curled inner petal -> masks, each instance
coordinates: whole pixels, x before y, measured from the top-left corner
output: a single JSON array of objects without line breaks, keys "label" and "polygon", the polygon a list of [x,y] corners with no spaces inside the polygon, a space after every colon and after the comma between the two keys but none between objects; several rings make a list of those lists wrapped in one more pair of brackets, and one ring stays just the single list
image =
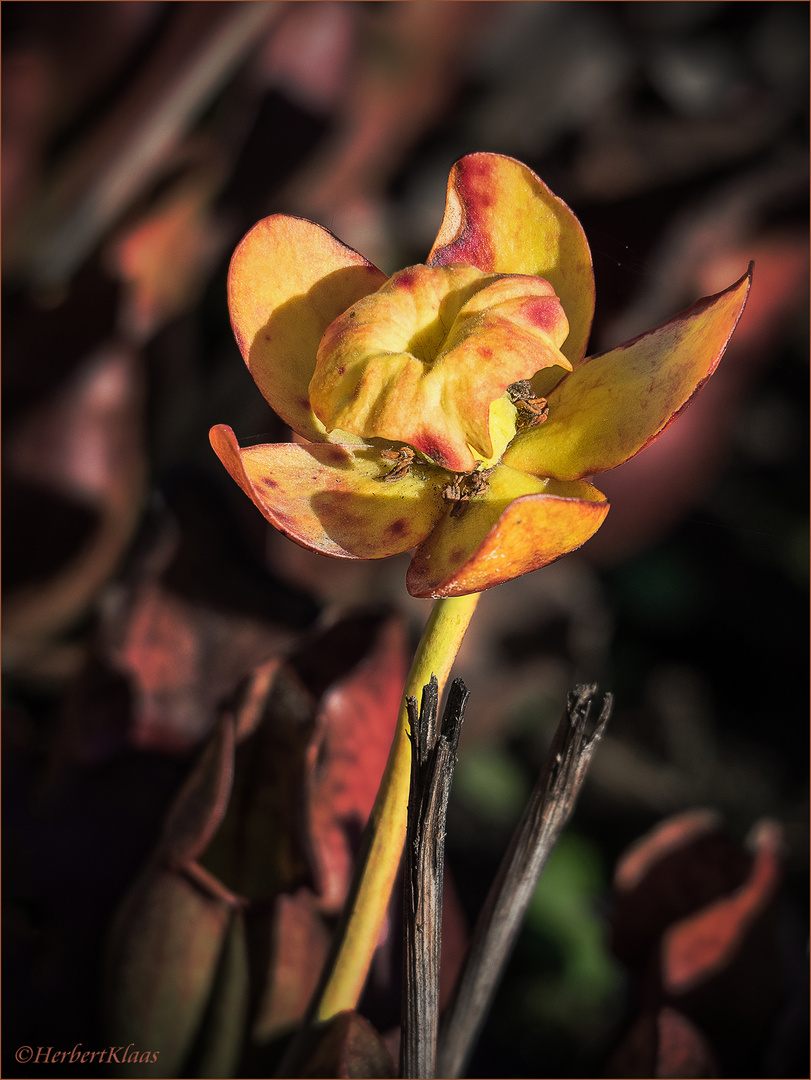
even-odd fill
[{"label": "curled inner petal", "polygon": [[[495,450],[490,407],[517,380],[527,379],[543,368],[556,367],[561,373],[572,368],[559,349],[569,330],[561,305],[547,281],[531,276],[484,274],[472,266],[454,265],[446,267],[412,267],[395,275],[375,293],[358,302],[329,326],[320,344],[315,374],[310,384],[310,399],[314,412],[328,430],[339,429],[368,439],[377,437],[408,444],[442,467],[459,472],[471,470],[477,461],[491,459]],[[497,440],[503,448],[505,434],[499,429]]]}]

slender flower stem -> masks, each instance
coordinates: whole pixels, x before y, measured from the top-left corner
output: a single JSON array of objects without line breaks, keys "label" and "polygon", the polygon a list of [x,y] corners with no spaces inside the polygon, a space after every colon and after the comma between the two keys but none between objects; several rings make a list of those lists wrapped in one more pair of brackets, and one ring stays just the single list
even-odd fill
[{"label": "slender flower stem", "polygon": [[478,601],[478,594],[436,600],[415,656],[405,687],[398,724],[387,764],[367,828],[364,860],[347,902],[347,915],[340,944],[313,1015],[315,1022],[325,1021],[343,1010],[355,1008],[363,988],[387,910],[405,839],[411,764],[411,749],[406,701],[410,697],[420,699],[424,687],[434,674],[441,694]]}]

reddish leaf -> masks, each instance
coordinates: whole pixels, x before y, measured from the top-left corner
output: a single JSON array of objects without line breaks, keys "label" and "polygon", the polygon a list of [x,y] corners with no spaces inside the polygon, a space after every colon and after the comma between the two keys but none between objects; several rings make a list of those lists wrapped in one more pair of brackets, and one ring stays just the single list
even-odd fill
[{"label": "reddish leaf", "polygon": [[635,843],[624,853],[615,870],[614,885],[617,891],[624,894],[630,893],[661,860],[679,849],[687,846],[706,833],[717,831],[720,822],[717,814],[710,810],[691,810],[683,814],[668,818]]},{"label": "reddish leaf", "polygon": [[399,621],[391,620],[381,625],[369,651],[353,671],[330,688],[321,701],[315,738],[308,751],[309,821],[315,873],[321,904],[325,911],[339,911],[346,894],[361,834],[374,802],[394,734],[406,673],[404,629]]},{"label": "reddish leaf", "polygon": [[737,889],[694,914],[677,922],[668,929],[663,939],[661,957],[663,986],[668,993],[675,995],[685,994],[699,983],[711,978],[735,961],[744,949],[759,917],[763,915],[774,898],[782,877],[780,856],[781,834],[779,827],[767,823],[760,827],[757,836],[757,848],[747,880]]},{"label": "reddish leaf", "polygon": [[[243,1022],[247,981],[242,927],[226,921],[228,911],[256,900],[248,918],[249,952],[262,957],[263,943],[272,942],[254,1025],[253,1038],[260,1048],[302,1017],[326,957],[331,936],[323,915],[341,906],[346,893],[358,839],[366,821],[387,756],[406,670],[402,624],[378,611],[340,617],[315,631],[285,664],[270,660],[257,667],[237,706],[235,719],[227,717],[186,781],[168,816],[156,857],[124,905],[112,946],[112,1003],[119,1029],[156,1043],[169,1023],[176,1027],[169,1044],[173,1068],[198,1068],[194,1075],[210,1075],[215,1062],[234,1061],[238,1026]],[[393,1076],[390,1058],[368,1022],[352,1016],[328,1031],[311,1069],[329,1068],[335,1076]],[[164,648],[158,647],[155,667],[166,683],[172,676]],[[212,1021],[203,1037],[198,1029],[204,1011]],[[324,885],[316,892],[299,887],[315,878]],[[147,585],[141,592],[152,591],[159,610],[159,586]],[[147,982],[148,971],[161,972],[152,984]],[[214,926],[208,912],[223,913]],[[234,731],[241,733],[234,753]]]},{"label": "reddish leaf", "polygon": [[671,1008],[662,1008],[657,1017],[658,1046],[653,1076],[667,1078],[711,1078],[717,1075],[711,1049],[701,1032],[683,1015]]},{"label": "reddish leaf", "polygon": [[712,811],[698,810],[668,818],[630,848],[620,861],[615,872],[615,905],[612,917],[612,949],[619,959],[628,965],[642,964],[660,936],[674,920],[700,910],[703,906],[740,885],[747,872],[749,860],[723,833],[718,817]]},{"label": "reddish leaf", "polygon": [[119,641],[110,652],[113,666],[129,678],[135,694],[129,739],[138,747],[175,752],[187,751],[200,743],[212,729],[219,706],[251,668],[272,656],[288,635],[272,625],[251,617],[216,611],[202,604],[193,603],[155,582],[144,584],[132,597],[131,607],[111,623],[108,633]]},{"label": "reddish leaf", "polygon": [[203,287],[219,245],[219,236],[210,212],[210,204],[216,185],[216,176],[210,168],[178,184],[173,191],[126,230],[113,245],[111,256],[121,276],[127,282],[126,327],[138,341],[151,334],[163,323],[193,304]]},{"label": "reddish leaf", "polygon": [[269,897],[313,882],[323,910],[338,911],[345,897],[359,840],[375,797],[390,746],[405,677],[404,639],[401,624],[376,611],[341,617],[315,631],[278,670],[258,669],[238,711],[238,727],[247,733],[237,746],[234,789],[226,816],[204,858],[205,866],[231,889],[252,898]]},{"label": "reddish leaf", "polygon": [[214,728],[223,703],[228,701],[256,665],[279,663],[282,649],[293,639],[293,627],[303,625],[314,615],[314,603],[284,587],[239,543],[208,486],[195,483],[193,477],[172,495],[170,507],[155,538],[137,547],[127,577],[105,597],[89,662],[70,692],[60,746],[64,758],[103,760],[126,744],[173,753],[187,753],[202,743]]},{"label": "reddish leaf", "polygon": [[[623,860],[618,870],[614,941],[615,952],[640,972],[643,1015],[657,1016],[656,1046],[663,1072],[631,1071],[615,1075],[710,1075],[700,1043],[679,1019],[659,1011],[667,1004],[700,1026],[724,1075],[740,1076],[762,1057],[791,984],[778,934],[781,830],[769,821],[756,827],[752,841],[753,857],[721,835],[717,822],[705,812],[693,812],[665,822]],[[634,1030],[638,1033],[648,1030],[641,1019]]]}]

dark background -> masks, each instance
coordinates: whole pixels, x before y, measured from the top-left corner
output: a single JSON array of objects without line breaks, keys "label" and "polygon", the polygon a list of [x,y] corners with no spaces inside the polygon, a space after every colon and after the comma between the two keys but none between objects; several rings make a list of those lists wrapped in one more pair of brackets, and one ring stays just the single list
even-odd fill
[{"label": "dark background", "polygon": [[[101,1045],[98,970],[107,921],[150,849],[166,806],[224,701],[251,663],[291,645],[329,607],[384,602],[403,612],[416,636],[428,607],[404,593],[405,560],[351,564],[319,558],[271,532],[220,467],[208,445],[208,427],[226,421],[242,439],[286,437],[247,375],[229,330],[224,280],[234,243],[263,214],[280,210],[315,219],[389,272],[425,258],[440,220],[449,165],[464,153],[488,149],[527,162],[579,215],[592,246],[598,298],[591,351],[610,347],[735,281],[755,259],[752,298],[720,369],[699,399],[652,449],[599,482],[613,502],[605,527],[579,554],[485,595],[458,666],[472,690],[449,822],[449,862],[467,918],[474,919],[572,683],[589,680],[615,692],[615,713],[574,820],[513,957],[470,1075],[598,1076],[633,1003],[632,985],[606,946],[611,872],[623,849],[668,815],[699,806],[716,808],[736,845],[764,818],[782,823],[785,873],[780,916],[787,974],[779,1002],[789,1035],[758,1046],[749,1075],[806,1075],[805,1045],[793,1022],[802,1001],[807,937],[807,195],[808,6],[800,3],[126,3],[3,3],[4,627],[4,1047],[8,1057],[20,1042]],[[173,686],[171,672],[189,629],[167,616],[148,669],[130,662],[119,613],[134,590],[158,572],[173,594],[206,610],[218,659],[199,685]],[[237,627],[250,622],[243,668],[225,649]],[[4,1075],[38,1075],[7,1061]],[[167,527],[176,546],[161,554]]]}]

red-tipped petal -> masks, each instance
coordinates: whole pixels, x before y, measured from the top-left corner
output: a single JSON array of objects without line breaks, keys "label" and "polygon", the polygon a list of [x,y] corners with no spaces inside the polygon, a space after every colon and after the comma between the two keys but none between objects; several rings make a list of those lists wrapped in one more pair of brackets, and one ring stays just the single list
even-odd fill
[{"label": "red-tipped petal", "polygon": [[567,205],[550,191],[531,169],[514,159],[499,154],[477,153],[461,158],[451,169],[444,217],[428,261],[431,266],[467,262],[485,272],[537,275],[547,279],[560,299],[569,323],[569,335],[561,350],[573,364],[584,356],[594,310],[594,280],[589,246],[580,223]]},{"label": "red-tipped petal", "polygon": [[503,466],[494,470],[487,495],[473,497],[460,514],[448,512],[427,539],[416,551],[408,572],[406,584],[410,594],[420,597],[443,597],[479,592],[548,564],[579,547],[596,532],[608,511],[608,502],[600,492],[585,482],[541,481]]}]

